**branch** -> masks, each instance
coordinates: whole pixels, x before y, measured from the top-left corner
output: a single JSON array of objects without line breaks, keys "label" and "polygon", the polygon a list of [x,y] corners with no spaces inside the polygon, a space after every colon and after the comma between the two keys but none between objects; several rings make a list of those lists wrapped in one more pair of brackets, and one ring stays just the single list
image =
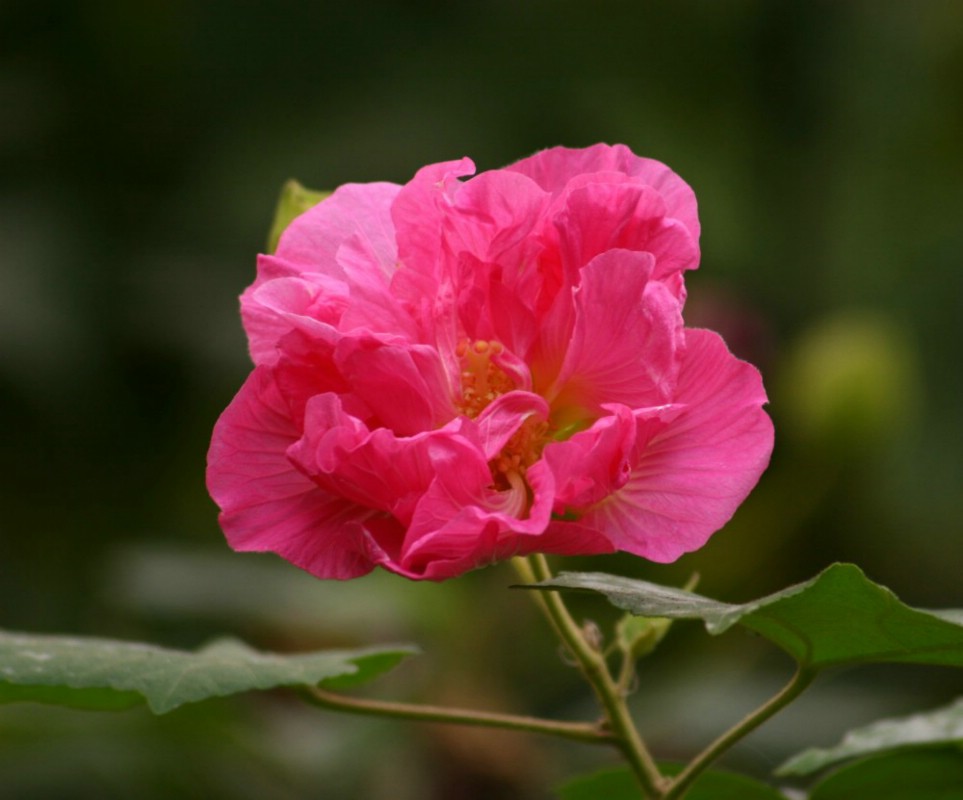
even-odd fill
[{"label": "branch", "polygon": [[720,736],[690,762],[672,781],[668,790],[665,794],[663,800],[675,800],[682,797],[695,779],[719,756],[799,696],[812,682],[816,672],[799,667],[787,685],[776,695]]},{"label": "branch", "polygon": [[348,697],[316,687],[305,687],[305,691],[311,702],[324,708],[356,714],[426,722],[445,723],[537,733],[592,744],[614,744],[614,735],[597,723],[563,722],[532,717],[426,705],[374,700]]},{"label": "branch", "polygon": [[[613,735],[612,743],[619,748],[628,762],[646,798],[661,799],[667,783],[634,726],[621,688],[611,675],[603,655],[586,641],[581,630],[568,611],[560,594],[550,590],[534,593],[536,600],[547,616],[557,634],[575,659],[580,670],[595,692],[605,712],[609,728]],[[517,571],[528,584],[551,579],[552,575],[544,556],[537,554],[529,557],[512,559]]]}]

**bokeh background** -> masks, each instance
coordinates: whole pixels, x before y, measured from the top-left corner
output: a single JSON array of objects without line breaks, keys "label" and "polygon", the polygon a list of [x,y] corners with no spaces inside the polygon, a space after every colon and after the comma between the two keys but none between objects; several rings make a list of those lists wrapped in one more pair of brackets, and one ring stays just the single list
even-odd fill
[{"label": "bokeh background", "polygon": [[[702,269],[689,278],[688,322],[722,330],[734,350],[763,369],[778,431],[773,464],[750,500],[704,550],[665,567],[622,557],[572,560],[563,565],[680,583],[697,570],[705,594],[743,601],[810,577],[833,560],[853,561],[915,606],[962,606],[963,434],[963,4],[950,0],[794,1],[355,3],[48,2],[0,3],[0,627],[113,636],[191,648],[224,631],[277,651],[414,640],[427,651],[370,690],[389,696],[564,716],[593,713],[590,702],[503,565],[434,586],[380,574],[347,584],[319,583],[271,556],[235,555],[225,547],[202,478],[210,428],[249,370],[235,298],[253,277],[281,183],[292,176],[319,190],[348,181],[406,180],[424,163],[470,155],[481,169],[495,168],[547,146],[618,142],[670,164],[697,190],[704,229]],[[189,707],[158,719],[143,710],[98,715],[22,705],[0,708],[0,784],[4,798],[546,798],[551,784],[610,757],[527,737],[352,719],[307,709],[284,692]],[[685,757],[770,693],[789,672],[783,657],[737,632],[713,641],[687,623],[644,665],[633,707],[659,755]],[[799,746],[833,743],[848,726],[948,700],[961,688],[958,674],[901,667],[830,675],[796,706],[733,753],[729,764],[763,775]],[[578,611],[606,624],[611,612],[586,601]]]}]

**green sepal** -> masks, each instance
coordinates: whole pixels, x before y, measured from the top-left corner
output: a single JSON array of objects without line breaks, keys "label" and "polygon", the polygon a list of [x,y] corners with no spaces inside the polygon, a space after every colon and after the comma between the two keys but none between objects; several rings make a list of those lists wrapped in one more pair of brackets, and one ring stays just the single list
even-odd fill
[{"label": "green sepal", "polygon": [[276,249],[281,236],[292,220],[329,196],[332,192],[324,191],[309,190],[294,179],[290,179],[283,186],[276,207],[267,245],[268,252],[273,253]]},{"label": "green sepal", "polygon": [[671,627],[672,621],[663,617],[639,617],[626,612],[615,625],[616,643],[620,651],[628,657],[634,660],[640,659],[653,652]]}]

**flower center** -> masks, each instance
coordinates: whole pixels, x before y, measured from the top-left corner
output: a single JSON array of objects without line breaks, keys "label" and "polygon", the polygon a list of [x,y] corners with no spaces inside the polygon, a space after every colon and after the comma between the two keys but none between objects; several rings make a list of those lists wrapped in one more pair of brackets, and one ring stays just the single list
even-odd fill
[{"label": "flower center", "polygon": [[473,341],[463,340],[457,345],[456,354],[460,358],[461,372],[461,399],[456,404],[457,411],[474,420],[494,400],[499,396],[514,389],[514,384],[507,374],[492,360],[504,351],[503,345],[496,341],[477,340]]},{"label": "flower center", "polygon": [[[515,384],[506,372],[493,361],[505,350],[501,342],[480,340],[473,341],[463,340],[456,349],[461,369],[461,395],[456,407],[459,412],[472,419],[478,417],[486,407],[498,397],[516,388]],[[526,470],[538,460],[552,430],[550,422],[531,416],[526,418],[497,455],[489,463],[495,487],[500,490],[528,488],[525,478]]]},{"label": "flower center", "polygon": [[531,415],[522,423],[495,458],[488,463],[498,489],[517,488],[517,480],[525,478],[527,469],[539,459],[549,434],[550,424]]}]

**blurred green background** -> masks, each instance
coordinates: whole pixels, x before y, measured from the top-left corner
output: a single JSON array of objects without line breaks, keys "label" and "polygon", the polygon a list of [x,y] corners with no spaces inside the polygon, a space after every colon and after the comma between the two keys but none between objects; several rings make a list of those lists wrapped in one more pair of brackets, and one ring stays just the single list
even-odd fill
[{"label": "blurred green background", "polygon": [[[0,3],[0,627],[104,635],[191,647],[224,630],[278,651],[413,639],[428,652],[379,685],[387,695],[558,715],[591,714],[591,704],[522,596],[504,589],[515,577],[505,565],[440,585],[417,585],[383,573],[344,585],[319,583],[270,556],[234,555],[224,544],[202,480],[210,427],[249,371],[235,297],[252,280],[280,186],[290,176],[321,190],[347,181],[406,180],[424,163],[470,155],[481,169],[496,168],[547,146],[621,142],[676,169],[697,191],[704,229],[702,270],[689,278],[688,324],[715,327],[765,374],[778,435],[773,463],[753,497],[703,551],[664,567],[622,557],[572,560],[564,565],[680,583],[699,570],[704,593],[739,602],[809,577],[833,560],[854,561],[912,605],[963,606],[960,584],[963,457],[963,4],[950,0],[835,2],[798,1],[351,3],[39,2]],[[5,797],[545,798],[550,783],[608,758],[531,738],[364,721],[309,710],[280,694],[197,706],[157,719],[142,711],[95,715],[26,706],[0,708],[0,783]],[[684,757],[768,694],[786,674],[784,660],[739,633],[708,641],[695,625],[684,625],[644,667],[635,708],[659,755]],[[961,686],[957,674],[900,667],[833,676],[734,754],[729,763],[763,775],[795,747],[832,743],[847,726],[946,699]],[[579,611],[605,622],[607,609],[587,605]]]}]

